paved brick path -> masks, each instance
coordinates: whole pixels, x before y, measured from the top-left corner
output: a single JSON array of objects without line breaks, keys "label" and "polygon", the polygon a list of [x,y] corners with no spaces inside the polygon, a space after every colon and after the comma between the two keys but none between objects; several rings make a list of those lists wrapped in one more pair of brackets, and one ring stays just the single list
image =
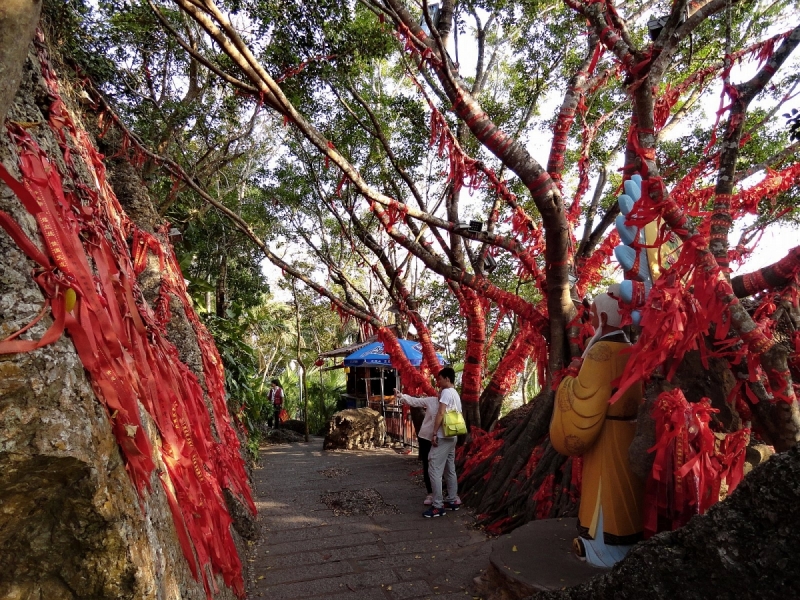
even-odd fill
[{"label": "paved brick path", "polygon": [[[316,598],[350,600],[433,598],[440,600],[461,600],[475,597],[469,587],[473,578],[488,566],[490,543],[482,533],[470,527],[471,517],[466,509],[435,519],[422,519],[424,489],[408,474],[420,468],[418,459],[388,450],[322,452],[320,438],[308,443],[262,448],[261,467],[255,471],[255,491],[262,536],[250,549],[248,597],[281,600]],[[333,510],[321,502],[321,497],[339,492],[361,493],[373,489],[382,499],[375,514],[336,515]],[[367,498],[381,500],[372,492],[367,492]]]}]

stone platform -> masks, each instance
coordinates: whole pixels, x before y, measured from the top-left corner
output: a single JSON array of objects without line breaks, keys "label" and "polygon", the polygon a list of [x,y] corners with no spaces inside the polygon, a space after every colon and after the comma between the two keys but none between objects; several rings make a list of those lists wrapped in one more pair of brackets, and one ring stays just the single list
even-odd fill
[{"label": "stone platform", "polygon": [[540,591],[558,590],[583,583],[595,576],[604,574],[608,570],[593,567],[578,559],[572,551],[572,541],[576,535],[576,518],[533,521],[494,541],[490,557],[490,567],[482,579],[482,593],[489,597],[512,600],[526,597]]}]

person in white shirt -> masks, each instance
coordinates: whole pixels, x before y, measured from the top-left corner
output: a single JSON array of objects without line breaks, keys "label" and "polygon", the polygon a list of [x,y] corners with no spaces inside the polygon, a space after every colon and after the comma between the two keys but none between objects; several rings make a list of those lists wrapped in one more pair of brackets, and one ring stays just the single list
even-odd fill
[{"label": "person in white shirt", "polygon": [[[445,412],[454,410],[461,413],[461,398],[453,386],[456,376],[455,371],[449,367],[444,367],[436,377],[436,383],[440,391],[435,410],[432,403],[425,413],[425,422],[433,415],[433,422],[430,453],[428,457],[428,475],[433,493],[432,506],[421,515],[426,518],[440,517],[446,514],[445,510],[458,510],[461,506],[461,500],[458,496],[458,479],[456,475],[456,443],[458,436],[445,436],[442,427]],[[443,498],[442,481],[443,474],[447,479],[447,498]]]}]

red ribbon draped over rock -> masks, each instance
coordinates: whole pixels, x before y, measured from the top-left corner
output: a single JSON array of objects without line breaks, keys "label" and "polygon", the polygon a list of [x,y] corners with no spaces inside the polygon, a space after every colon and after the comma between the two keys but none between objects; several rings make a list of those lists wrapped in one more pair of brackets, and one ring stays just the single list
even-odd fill
[{"label": "red ribbon draped over rock", "polygon": [[[216,574],[240,597],[244,595],[241,563],[230,531],[232,522],[222,490],[226,487],[255,513],[237,436],[227,411],[222,362],[212,339],[193,310],[172,248],[153,235],[139,229],[125,214],[107,182],[102,159],[83,130],[76,127],[59,96],[57,80],[40,47],[43,74],[53,100],[49,112],[49,125],[57,136],[67,172],[63,173],[25,130],[12,125],[9,133],[19,152],[20,183],[0,164],[0,175],[36,220],[46,248],[42,253],[7,214],[0,215],[1,224],[30,259],[43,269],[37,280],[51,308],[54,324],[40,341],[12,340],[0,342],[0,353],[28,351],[57,340],[66,327],[99,401],[104,405],[133,482],[140,494],[150,488],[153,472],[157,471],[169,503],[179,540],[194,577],[201,579],[209,599],[216,589]],[[219,440],[215,439],[202,387],[165,335],[171,297],[181,304],[197,338],[203,362],[203,374]],[[135,278],[146,267],[149,255],[156,255],[162,280],[155,311],[145,302]],[[154,450],[139,415],[142,407],[155,423],[159,442]],[[73,159],[77,152],[97,187],[84,185]],[[69,188],[61,182],[66,176],[75,184]],[[129,238],[134,240],[133,252],[126,244]]]}]

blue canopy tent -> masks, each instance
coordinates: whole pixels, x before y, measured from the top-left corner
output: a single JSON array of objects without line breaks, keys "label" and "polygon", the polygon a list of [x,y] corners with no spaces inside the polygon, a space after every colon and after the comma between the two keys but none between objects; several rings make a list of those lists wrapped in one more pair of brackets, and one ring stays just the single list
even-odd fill
[{"label": "blue canopy tent", "polygon": [[[395,369],[388,354],[384,350],[383,343],[376,341],[359,348],[344,358],[343,364],[347,367],[373,367],[380,370],[380,377],[368,377],[363,379],[366,386],[367,397],[369,397],[370,382],[374,380],[380,380],[381,410],[386,418],[384,379],[384,369]],[[402,339],[397,339],[402,349],[412,366],[418,367],[423,361],[422,347],[419,342]],[[448,364],[441,354],[437,353],[437,357],[441,365]],[[398,388],[400,383],[398,378]]]},{"label": "blue canopy tent", "polygon": [[[377,341],[368,344],[360,348],[348,356],[344,360],[344,365],[349,367],[372,366],[376,367],[393,368],[389,355],[385,353],[383,344]],[[409,340],[399,339],[400,346],[412,365],[416,367],[422,363],[423,357],[421,343]],[[442,365],[447,363],[441,354],[437,353],[437,357]]]}]

